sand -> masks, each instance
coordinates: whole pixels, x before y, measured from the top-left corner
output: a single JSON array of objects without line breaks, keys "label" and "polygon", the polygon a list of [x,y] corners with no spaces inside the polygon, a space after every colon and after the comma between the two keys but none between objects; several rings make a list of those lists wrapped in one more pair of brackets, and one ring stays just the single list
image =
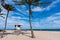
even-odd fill
[{"label": "sand", "polygon": [[[4,37],[2,38],[0,38],[0,40],[60,40],[60,32],[56,31],[34,31],[35,38],[31,38],[31,36],[30,31],[23,31],[22,30],[23,34],[16,32],[15,32],[11,30],[10,31],[8,30],[4,35]],[[0,33],[1,35],[1,31]]]}]

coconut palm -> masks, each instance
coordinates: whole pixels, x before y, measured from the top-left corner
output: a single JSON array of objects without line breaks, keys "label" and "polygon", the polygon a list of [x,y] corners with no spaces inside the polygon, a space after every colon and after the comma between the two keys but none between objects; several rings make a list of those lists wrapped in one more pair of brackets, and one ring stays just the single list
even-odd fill
[{"label": "coconut palm", "polygon": [[40,0],[12,0],[18,5],[23,5],[28,4],[29,6],[29,21],[31,32],[32,36],[30,37],[34,38],[34,33],[33,32],[31,20],[32,14],[31,6],[33,5],[34,6],[39,6],[43,4],[50,4],[52,2],[40,2]]},{"label": "coconut palm", "polygon": [[1,0],[2,4],[1,4],[3,8],[4,8],[8,11],[7,12],[5,23],[5,27],[3,33],[4,35],[4,31],[6,30],[7,23],[7,19],[9,14],[9,11],[13,11],[14,9],[14,7],[13,6],[9,4],[5,4],[4,1],[5,0]]}]

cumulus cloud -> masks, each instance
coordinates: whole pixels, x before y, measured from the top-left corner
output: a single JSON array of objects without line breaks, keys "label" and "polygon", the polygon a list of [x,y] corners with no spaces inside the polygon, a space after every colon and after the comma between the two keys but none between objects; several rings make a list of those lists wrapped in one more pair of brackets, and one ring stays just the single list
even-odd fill
[{"label": "cumulus cloud", "polygon": [[33,7],[32,11],[43,11],[45,9],[38,7],[34,8]]}]

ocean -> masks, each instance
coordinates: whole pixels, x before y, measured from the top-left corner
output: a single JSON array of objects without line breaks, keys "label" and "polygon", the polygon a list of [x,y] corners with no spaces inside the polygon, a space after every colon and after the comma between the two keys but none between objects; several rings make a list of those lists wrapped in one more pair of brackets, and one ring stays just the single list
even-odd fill
[{"label": "ocean", "polygon": [[[35,31],[60,31],[60,29],[33,29]],[[30,31],[31,29],[20,29],[22,30],[26,30]],[[14,29],[5,29],[8,30],[16,30]],[[0,30],[4,30],[2,29],[0,29]]]}]

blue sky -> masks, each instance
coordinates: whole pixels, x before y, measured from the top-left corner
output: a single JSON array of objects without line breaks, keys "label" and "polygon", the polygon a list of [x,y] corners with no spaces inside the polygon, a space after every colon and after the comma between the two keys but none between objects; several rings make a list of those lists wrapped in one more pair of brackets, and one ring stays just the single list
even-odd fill
[{"label": "blue sky", "polygon": [[[53,2],[50,4],[42,5],[38,7],[37,5],[37,7],[33,6],[32,7],[32,12],[33,16],[32,21],[32,25],[33,29],[60,29],[60,0],[40,0],[43,2]],[[28,5],[23,5],[19,6],[14,4],[15,3],[11,1],[13,0],[7,0],[4,2],[11,4],[15,7],[15,10],[14,11],[10,11],[8,19],[7,29],[13,29],[15,24],[21,24],[22,25],[22,29],[30,29],[29,24],[28,13],[29,15],[28,11],[29,13],[28,9]],[[0,29],[4,28],[5,19],[4,19],[0,17]],[[1,13],[7,14],[7,10],[6,10],[0,5],[3,10]],[[6,15],[2,15],[5,17],[6,17]]]}]

